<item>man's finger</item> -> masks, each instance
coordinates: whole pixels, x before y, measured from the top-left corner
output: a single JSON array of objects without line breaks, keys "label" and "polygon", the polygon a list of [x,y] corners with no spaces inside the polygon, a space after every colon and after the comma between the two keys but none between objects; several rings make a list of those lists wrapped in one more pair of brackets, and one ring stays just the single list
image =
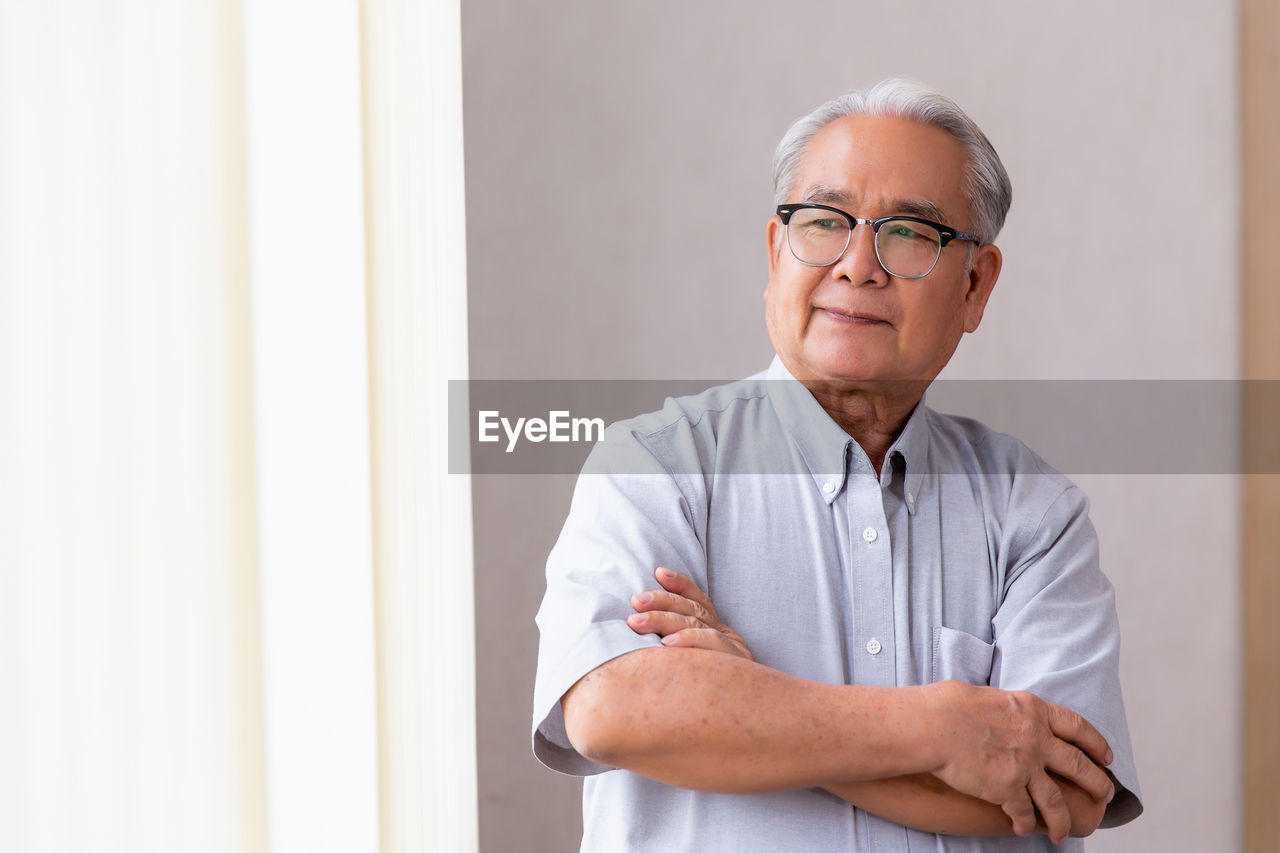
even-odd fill
[{"label": "man's finger", "polygon": [[723,633],[709,628],[689,628],[664,636],[662,640],[664,646],[682,648],[698,648],[746,657]]},{"label": "man's finger", "polygon": [[638,612],[666,611],[684,614],[705,622],[712,627],[719,627],[711,624],[714,620],[702,605],[685,596],[663,590],[655,590],[633,595],[631,601],[632,607]]},{"label": "man's finger", "polygon": [[1071,744],[1058,741],[1048,747],[1045,767],[1081,788],[1098,802],[1108,802],[1114,797],[1114,787],[1106,772],[1099,767],[1084,753]]},{"label": "man's finger", "polygon": [[714,614],[715,610],[709,597],[688,577],[664,567],[658,567],[655,571],[655,576],[658,581],[666,590],[686,597],[704,607],[709,613]]},{"label": "man's finger", "polygon": [[1104,766],[1110,764],[1113,757],[1112,752],[1104,737],[1086,720],[1079,714],[1065,707],[1049,703],[1049,726],[1057,737],[1073,744],[1089,756],[1096,764]]},{"label": "man's finger", "polygon": [[1002,804],[1002,810],[1011,818],[1013,831],[1020,836],[1029,835],[1035,831],[1036,823],[1035,811],[1030,797],[1025,789]]},{"label": "man's finger", "polygon": [[1027,788],[1045,824],[1050,839],[1056,844],[1062,844],[1069,835],[1071,826],[1071,817],[1061,790],[1053,780],[1042,771],[1034,773]]},{"label": "man's finger", "polygon": [[692,617],[678,613],[663,611],[653,611],[644,613],[633,613],[627,618],[628,625],[635,631],[642,634],[653,633],[664,636],[692,628],[707,628],[706,624]]}]

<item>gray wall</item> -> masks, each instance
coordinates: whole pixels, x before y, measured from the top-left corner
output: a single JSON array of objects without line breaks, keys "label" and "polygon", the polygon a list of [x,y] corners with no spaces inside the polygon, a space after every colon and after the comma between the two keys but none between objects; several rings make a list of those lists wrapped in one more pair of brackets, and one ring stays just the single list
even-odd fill
[{"label": "gray wall", "polygon": [[[966,339],[945,375],[955,378],[1236,378],[1238,371],[1236,6],[1211,0],[1124,3],[914,2],[787,6],[748,0],[703,3],[463,0],[463,29],[472,377],[478,378],[736,378],[763,368],[772,352],[763,328],[764,224],[770,209],[769,164],[772,148],[791,120],[833,94],[895,74],[917,78],[947,91],[979,121],[1001,152],[1014,183],[1014,206],[1001,240],[1007,263],[980,332]],[[1239,505],[1232,477],[1092,475],[1075,477],[1091,495],[1106,569],[1116,586],[1124,635],[1123,680],[1148,812],[1132,826],[1095,835],[1091,850],[1225,851],[1239,846]],[[484,851],[577,849],[580,783],[540,768],[529,753],[529,717],[537,635],[532,621],[543,587],[543,564],[567,509],[572,477],[476,477],[475,510],[481,847]]]}]

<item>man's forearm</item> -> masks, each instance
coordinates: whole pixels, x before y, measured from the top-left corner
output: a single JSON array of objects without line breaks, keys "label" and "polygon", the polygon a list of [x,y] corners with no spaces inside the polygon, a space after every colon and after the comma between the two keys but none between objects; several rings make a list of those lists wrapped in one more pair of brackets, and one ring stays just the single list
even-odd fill
[{"label": "man's forearm", "polygon": [[[752,668],[722,671],[705,681],[695,669],[714,659],[624,656],[602,666],[564,695],[564,713],[571,740],[583,755],[675,785],[713,791],[764,791],[804,784],[805,772],[835,781],[814,783],[869,812],[913,828],[944,834],[979,836],[1043,832],[1060,844],[1069,835],[1087,835],[1096,829],[1116,788],[1102,768],[1113,759],[1105,739],[1079,714],[1026,693],[949,681],[908,688],[852,688],[804,681],[757,667],[744,639],[720,620],[713,603],[688,577],[661,567],[654,572],[663,589],[633,596],[628,625],[638,633],[658,633],[668,651],[709,652],[752,664]],[[667,694],[689,699],[685,718],[702,720],[703,728],[692,730],[663,716],[656,726],[648,710],[656,699],[665,715]],[[695,671],[673,679],[668,663],[694,664]],[[922,762],[922,769],[896,773],[885,768]],[[693,745],[687,750],[667,737],[666,727]],[[763,727],[768,739],[762,752],[752,730]],[[839,724],[842,715],[852,719],[852,728]],[[673,691],[655,698],[653,688]]]},{"label": "man's forearm", "polygon": [[748,793],[818,786],[931,771],[936,763],[921,732],[926,704],[920,688],[881,688],[832,685],[800,679],[738,657],[703,650],[661,648],[628,653],[595,669],[564,695],[563,706],[567,731],[576,749],[595,762],[630,770],[672,786],[728,793]]},{"label": "man's forearm", "polygon": [[[947,835],[982,837],[1004,836],[1012,833],[1011,819],[1000,807],[955,790],[931,774],[923,773],[884,779],[827,785],[826,790],[864,811],[916,830]],[[1080,788],[1064,780],[1057,780],[1071,816],[1071,836],[1086,837],[1096,830],[1105,812],[1106,805],[1096,801]],[[1037,821],[1036,832],[1047,832],[1043,821]]]}]

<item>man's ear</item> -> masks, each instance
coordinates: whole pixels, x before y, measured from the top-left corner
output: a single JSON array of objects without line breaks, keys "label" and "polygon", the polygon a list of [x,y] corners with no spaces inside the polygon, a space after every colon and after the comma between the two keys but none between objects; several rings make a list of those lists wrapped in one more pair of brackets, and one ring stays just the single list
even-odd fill
[{"label": "man's ear", "polygon": [[995,244],[984,244],[976,247],[968,277],[968,289],[965,295],[964,316],[964,330],[971,333],[977,330],[983,316],[985,307],[999,276],[1002,266],[1002,254]]},{"label": "man's ear", "polygon": [[783,239],[785,235],[785,226],[776,214],[770,217],[766,225],[766,240],[769,263],[769,269],[770,279],[774,275],[779,260]]}]

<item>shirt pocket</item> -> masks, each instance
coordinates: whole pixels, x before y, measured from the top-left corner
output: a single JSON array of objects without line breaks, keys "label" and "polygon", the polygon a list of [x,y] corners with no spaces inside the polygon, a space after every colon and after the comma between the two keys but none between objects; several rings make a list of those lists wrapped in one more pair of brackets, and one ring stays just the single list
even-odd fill
[{"label": "shirt pocket", "polygon": [[933,628],[932,681],[954,680],[976,685],[989,685],[994,653],[994,646],[971,634],[944,626]]}]

